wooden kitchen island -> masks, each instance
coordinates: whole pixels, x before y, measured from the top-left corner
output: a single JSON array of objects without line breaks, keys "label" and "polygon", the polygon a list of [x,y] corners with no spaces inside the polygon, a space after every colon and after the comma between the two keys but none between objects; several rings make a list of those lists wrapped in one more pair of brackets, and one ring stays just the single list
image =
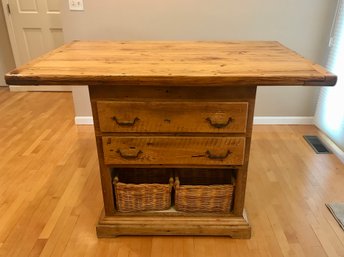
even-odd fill
[{"label": "wooden kitchen island", "polygon": [[[89,85],[103,194],[104,206],[97,228],[98,237],[111,237],[121,235],[219,235],[237,238],[251,238],[251,229],[244,211],[245,194],[256,90],[257,86],[289,85],[294,86],[334,86],[337,78],[321,67],[306,60],[277,42],[90,42],[76,41],[65,45],[7,74],[6,81],[9,85]],[[161,190],[154,190],[154,183],[137,182],[151,179],[152,175],[162,183]],[[120,184],[121,179],[132,174],[137,176],[133,181]],[[206,180],[210,183],[198,182],[201,174],[207,174]],[[146,195],[144,199],[140,198],[143,191]],[[136,185],[142,190],[137,194]]]}]

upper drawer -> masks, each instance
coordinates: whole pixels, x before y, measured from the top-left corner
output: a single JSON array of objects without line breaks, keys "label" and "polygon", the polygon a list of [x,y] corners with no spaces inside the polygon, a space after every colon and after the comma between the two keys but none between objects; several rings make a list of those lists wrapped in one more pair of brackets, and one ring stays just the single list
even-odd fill
[{"label": "upper drawer", "polygon": [[244,102],[234,102],[230,103],[224,102],[128,102],[106,101],[98,101],[97,105],[100,128],[101,132],[197,132],[226,133],[244,133],[246,129],[248,107],[248,103]]}]

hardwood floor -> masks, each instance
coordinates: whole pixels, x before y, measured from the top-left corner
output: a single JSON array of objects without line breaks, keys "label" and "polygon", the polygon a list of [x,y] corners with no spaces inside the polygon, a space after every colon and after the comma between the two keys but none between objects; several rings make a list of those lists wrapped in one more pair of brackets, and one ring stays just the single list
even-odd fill
[{"label": "hardwood floor", "polygon": [[207,257],[212,256],[231,257],[259,256],[263,257],[296,256],[329,257],[344,256],[344,233],[325,206],[325,202],[344,201],[344,165],[333,155],[316,155],[303,139],[302,135],[319,133],[314,126],[254,126],[246,199],[246,208],[252,228],[253,235],[251,240],[236,240],[223,237],[121,237],[110,239],[97,239],[95,231],[95,226],[102,208],[102,201],[93,126],[75,126],[71,93],[27,93],[23,92],[11,93],[1,87],[0,92],[0,256],[9,257],[85,256],[118,257],[126,256],[135,257]]}]

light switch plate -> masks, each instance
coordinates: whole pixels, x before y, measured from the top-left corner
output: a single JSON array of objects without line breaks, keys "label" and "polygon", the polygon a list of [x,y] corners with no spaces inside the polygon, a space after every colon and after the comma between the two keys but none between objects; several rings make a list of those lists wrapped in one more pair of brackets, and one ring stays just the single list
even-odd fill
[{"label": "light switch plate", "polygon": [[69,0],[69,9],[72,10],[79,11],[83,11],[84,9],[83,0]]}]

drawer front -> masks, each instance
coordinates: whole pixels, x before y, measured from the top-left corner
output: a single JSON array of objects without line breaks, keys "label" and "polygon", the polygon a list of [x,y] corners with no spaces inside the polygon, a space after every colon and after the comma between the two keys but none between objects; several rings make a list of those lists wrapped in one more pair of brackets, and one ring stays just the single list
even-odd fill
[{"label": "drawer front", "polygon": [[227,103],[225,102],[125,102],[103,101],[98,101],[97,106],[100,128],[101,132],[197,132],[226,133],[244,133],[246,129],[248,107],[248,103],[244,102]]},{"label": "drawer front", "polygon": [[244,159],[245,137],[121,137],[105,136],[102,138],[105,164],[110,165],[126,165],[130,164],[151,165],[242,165]]}]

